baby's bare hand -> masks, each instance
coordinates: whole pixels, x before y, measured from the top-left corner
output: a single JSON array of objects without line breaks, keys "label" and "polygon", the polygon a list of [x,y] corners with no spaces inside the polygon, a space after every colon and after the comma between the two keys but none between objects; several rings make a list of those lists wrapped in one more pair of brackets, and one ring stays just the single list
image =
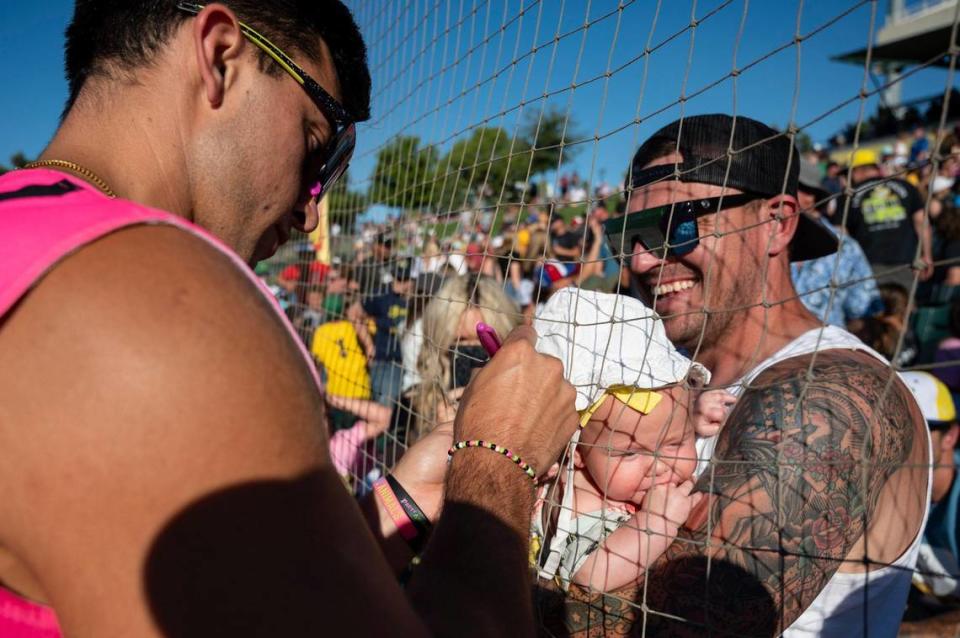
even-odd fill
[{"label": "baby's bare hand", "polygon": [[697,495],[692,495],[693,483],[689,480],[678,485],[668,484],[655,486],[648,491],[643,503],[642,511],[663,518],[668,522],[679,527],[686,521],[694,504],[698,499]]},{"label": "baby's bare hand", "polygon": [[695,402],[692,418],[694,429],[697,435],[703,437],[716,436],[722,427],[726,417],[728,407],[736,402],[736,397],[723,389],[701,391]]}]

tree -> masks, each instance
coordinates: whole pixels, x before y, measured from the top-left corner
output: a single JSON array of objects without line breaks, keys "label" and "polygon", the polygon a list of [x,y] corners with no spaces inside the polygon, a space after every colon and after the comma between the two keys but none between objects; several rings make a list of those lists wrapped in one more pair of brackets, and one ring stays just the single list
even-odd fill
[{"label": "tree", "polygon": [[426,207],[431,204],[431,193],[437,160],[437,153],[432,146],[421,147],[419,136],[401,136],[394,138],[379,150],[371,184],[368,195],[371,201],[395,207],[412,209]]},{"label": "tree", "polygon": [[398,135],[379,150],[368,197],[370,201],[405,209],[429,209],[439,212],[460,210],[477,202],[517,201],[522,193],[516,188],[539,174],[556,169],[572,159],[579,147],[567,145],[582,136],[558,109],[548,108],[542,113],[530,114],[514,135],[500,127],[478,127],[456,141],[444,155],[434,146],[423,146],[419,137],[410,135]]},{"label": "tree", "polygon": [[521,129],[521,136],[528,148],[533,149],[532,158],[528,155],[527,159],[530,164],[530,177],[557,169],[572,160],[582,147],[567,145],[572,141],[580,139],[583,135],[564,113],[553,107],[546,107],[542,113],[529,113]]},{"label": "tree", "polygon": [[487,199],[497,200],[505,189],[513,195],[513,184],[526,178],[529,148],[523,139],[512,140],[508,132],[500,127],[481,127],[473,130],[469,137],[457,141],[446,156],[439,163],[437,169],[434,205],[441,210],[459,210],[472,201]]},{"label": "tree", "polygon": [[811,137],[806,131],[799,131],[795,137],[795,145],[798,152],[802,155],[810,152],[814,150],[814,145]]}]

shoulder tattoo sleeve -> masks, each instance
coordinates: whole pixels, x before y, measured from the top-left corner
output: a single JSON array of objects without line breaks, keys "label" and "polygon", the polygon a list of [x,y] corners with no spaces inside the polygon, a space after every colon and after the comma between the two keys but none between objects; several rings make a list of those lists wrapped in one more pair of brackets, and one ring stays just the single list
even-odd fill
[{"label": "shoulder tattoo sleeve", "polygon": [[604,596],[574,590],[565,603],[566,626],[572,635],[625,635],[644,626],[648,635],[775,635],[790,625],[815,598],[866,530],[885,482],[907,459],[914,444],[915,416],[904,396],[905,388],[890,380],[890,369],[845,351],[819,353],[810,374],[810,357],[793,358],[763,373],[741,397],[722,432],[711,464],[696,486],[707,495],[666,553],[651,567],[645,582]]}]

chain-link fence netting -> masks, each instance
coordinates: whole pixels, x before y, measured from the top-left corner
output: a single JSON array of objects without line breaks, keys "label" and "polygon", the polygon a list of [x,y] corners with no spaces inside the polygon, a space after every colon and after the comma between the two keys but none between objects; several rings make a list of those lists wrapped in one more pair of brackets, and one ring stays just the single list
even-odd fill
[{"label": "chain-link fence netting", "polygon": [[[540,489],[531,565],[556,591],[609,592],[647,624],[678,615],[685,624],[710,624],[714,605],[692,618],[647,592],[645,575],[672,542],[708,545],[706,556],[731,559],[779,594],[778,610],[793,596],[834,619],[846,613],[840,589],[879,602],[891,572],[907,572],[914,583],[909,614],[926,617],[957,602],[957,540],[952,472],[957,429],[953,398],[960,389],[960,187],[958,176],[960,105],[955,87],[958,2],[841,2],[475,0],[370,2],[349,2],[367,41],[373,84],[373,117],[358,128],[358,146],[348,174],[324,200],[320,227],[259,266],[323,373],[335,461],[351,490],[362,496],[420,436],[453,419],[462,389],[488,358],[475,327],[485,322],[502,337],[522,323],[535,323],[543,351],[559,356],[576,388],[584,427]],[[711,505],[700,535],[676,529],[664,509],[694,528],[702,497],[684,497],[695,480],[700,491],[754,508],[765,529],[734,530],[725,505]],[[919,434],[909,446],[878,433],[910,420],[898,374],[916,397],[933,439],[932,457]],[[923,548],[915,538],[932,466],[934,509]],[[885,636],[903,610],[873,611],[860,621]],[[729,456],[729,439],[754,431],[754,455]],[[865,347],[873,350],[847,371],[829,353]],[[829,593],[812,605],[808,584],[835,572]],[[794,362],[790,384],[763,369],[782,361]],[[864,389],[882,359],[882,388],[876,396]],[[838,554],[832,539],[860,529]],[[772,553],[776,560],[739,555]]]}]

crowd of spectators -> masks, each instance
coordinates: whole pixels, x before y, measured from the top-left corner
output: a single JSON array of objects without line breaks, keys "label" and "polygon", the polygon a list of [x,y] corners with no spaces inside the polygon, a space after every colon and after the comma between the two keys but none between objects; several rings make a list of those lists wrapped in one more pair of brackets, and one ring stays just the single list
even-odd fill
[{"label": "crowd of spectators", "polygon": [[846,166],[830,160],[824,153],[811,153],[803,158],[800,180],[800,206],[811,211],[840,238],[840,250],[833,256],[792,265],[794,281],[805,305],[827,324],[846,327],[901,368],[932,363],[940,339],[947,337],[949,305],[960,290],[960,184],[958,180],[960,137],[957,130],[944,138],[936,152],[925,129],[917,128],[913,135],[882,151],[858,150],[850,154]]},{"label": "crowd of spectators", "polygon": [[[268,278],[280,302],[328,376],[333,364],[322,344],[331,343],[344,352],[357,351],[349,369],[358,371],[361,357],[367,364],[365,374],[349,373],[355,388],[347,394],[391,405],[421,382],[415,365],[425,308],[448,278],[473,275],[495,283],[527,322],[552,293],[567,286],[631,295],[629,278],[622,271],[616,248],[604,241],[603,224],[626,213],[623,194],[604,182],[593,189],[575,172],[560,174],[556,188],[531,188],[524,205],[480,206],[454,217],[420,213],[361,224],[354,236],[344,237],[338,224],[333,229],[338,248],[329,265],[316,261],[312,246],[304,242],[286,258],[292,263]],[[901,365],[914,363],[919,350],[913,342],[911,314],[891,307],[890,298],[913,296],[912,308],[949,303],[960,284],[960,182],[955,178],[960,171],[958,131],[942,140],[936,160],[927,130],[921,128],[880,153],[859,149],[843,164],[830,160],[827,152],[809,152],[802,159],[799,204],[840,237],[841,249],[834,255],[793,265],[794,282],[805,305],[826,324],[849,327]],[[348,324],[354,331],[341,337]]]},{"label": "crowd of spectators", "polygon": [[[419,213],[360,225],[350,243],[341,240],[330,265],[318,263],[309,244],[290,255],[292,263],[271,278],[280,301],[309,346],[324,317],[339,317],[362,327],[355,335],[369,363],[374,398],[387,406],[417,382],[403,343],[403,335],[417,329],[427,301],[450,276],[478,275],[494,280],[528,322],[552,293],[569,285],[605,292],[631,293],[615,247],[604,241],[603,224],[626,213],[623,195],[604,182],[591,192],[576,172],[559,176],[557,188],[532,188],[524,205],[480,206],[454,217]],[[793,279],[803,302],[825,323],[881,336],[871,342],[897,341],[903,329],[910,330],[911,315],[890,309],[883,301],[895,293],[912,297],[912,308],[949,303],[960,282],[960,187],[959,132],[949,135],[939,146],[936,162],[927,131],[919,127],[911,138],[881,151],[857,150],[841,165],[823,152],[809,152],[802,160],[799,203],[839,237],[841,248],[834,256],[793,264]],[[910,348],[896,355],[898,365],[911,364],[917,352]]]}]

